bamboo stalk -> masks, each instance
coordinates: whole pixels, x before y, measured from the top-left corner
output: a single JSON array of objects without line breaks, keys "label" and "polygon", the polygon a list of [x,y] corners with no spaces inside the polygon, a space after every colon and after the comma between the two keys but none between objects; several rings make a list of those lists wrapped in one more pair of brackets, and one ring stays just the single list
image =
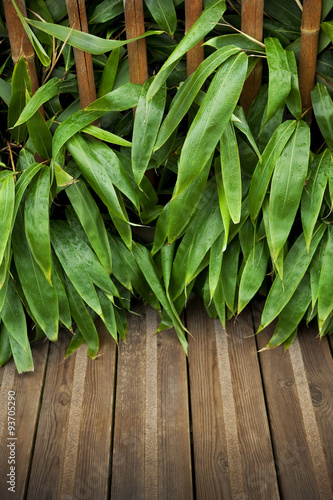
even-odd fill
[{"label": "bamboo stalk", "polygon": [[[76,69],[79,91],[81,107],[84,108],[96,100],[96,92],[92,60],[92,55],[78,49],[74,48],[74,54]],[[66,0],[66,4],[67,8],[70,25],[73,28],[88,33],[88,27],[87,18],[84,0]]]},{"label": "bamboo stalk", "polygon": [[[32,93],[35,93],[39,87],[35,63],[35,55],[34,50],[11,1],[12,0],[3,0],[3,3],[11,49],[11,53],[14,64],[17,63],[21,56],[26,60],[31,81],[31,85]],[[27,17],[25,2],[24,0],[17,0],[16,2],[19,9],[24,17]]]},{"label": "bamboo stalk", "polygon": [[[197,19],[198,19],[202,12],[202,0],[185,0],[185,33],[187,33]],[[203,41],[201,41],[187,52],[187,75],[189,76],[196,70],[199,65],[204,59],[204,48],[202,45]]]},{"label": "bamboo stalk", "polygon": [[[262,42],[263,32],[263,22],[264,0],[242,0],[241,9],[241,31]],[[262,61],[259,61],[245,82],[240,101],[246,115],[250,107],[261,86],[262,74]]]},{"label": "bamboo stalk", "polygon": [[[148,70],[147,59],[146,42],[144,38],[142,39],[128,44],[128,53],[129,65],[130,81],[133,83],[143,84],[148,78]],[[143,2],[142,0],[124,0],[124,9],[126,29],[126,39],[135,38],[141,35],[145,32]]]},{"label": "bamboo stalk", "polygon": [[[299,66],[299,84],[303,108],[307,109],[311,107],[311,91],[314,85],[315,81],[316,66],[317,58],[318,42],[320,27],[322,4],[322,0],[303,0],[303,9],[301,31],[301,40]],[[311,115],[307,114],[309,120],[311,121]]]}]

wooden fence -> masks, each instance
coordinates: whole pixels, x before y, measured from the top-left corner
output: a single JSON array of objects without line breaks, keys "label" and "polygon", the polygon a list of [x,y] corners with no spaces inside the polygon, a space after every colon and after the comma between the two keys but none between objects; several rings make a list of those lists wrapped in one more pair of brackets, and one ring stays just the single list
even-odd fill
[{"label": "wooden fence", "polygon": [[[322,0],[303,0],[303,6],[301,32],[301,43],[299,63],[299,79],[303,108],[307,109],[311,107],[311,98],[310,93],[315,81],[316,64],[322,5]],[[17,16],[11,0],[3,0],[4,7],[11,47],[13,60],[15,64],[22,53],[28,62],[32,83],[32,92],[37,91],[38,85],[33,49]],[[84,108],[97,98],[94,82],[92,59],[91,55],[74,48],[81,106]],[[241,27],[242,31],[257,39],[262,40],[263,30],[264,0],[241,0]],[[128,51],[130,78],[130,82],[142,84],[148,77],[146,43],[145,39],[128,44]],[[137,37],[145,31],[143,4],[143,0],[124,0],[125,21],[127,38]],[[241,98],[241,103],[246,112],[261,86],[262,62],[260,61],[247,79]],[[87,32],[88,28],[87,18],[84,0],[66,0],[67,8],[71,27]],[[185,31],[189,29],[200,15],[202,8],[203,0],[185,0]],[[204,57],[202,44],[199,43],[187,53],[187,70],[188,76],[196,69]],[[26,15],[25,0],[16,0],[21,12]]]}]

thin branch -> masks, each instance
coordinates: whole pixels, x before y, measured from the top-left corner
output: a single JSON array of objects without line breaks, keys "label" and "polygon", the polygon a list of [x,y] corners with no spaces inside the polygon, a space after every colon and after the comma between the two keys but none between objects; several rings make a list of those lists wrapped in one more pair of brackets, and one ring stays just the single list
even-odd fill
[{"label": "thin branch", "polygon": [[225,23],[212,23],[212,24],[230,27],[231,28],[239,33],[243,35],[247,38],[256,43],[262,47],[265,48],[265,47],[264,43],[261,42],[247,34],[238,29],[229,23],[223,18],[224,22]]}]

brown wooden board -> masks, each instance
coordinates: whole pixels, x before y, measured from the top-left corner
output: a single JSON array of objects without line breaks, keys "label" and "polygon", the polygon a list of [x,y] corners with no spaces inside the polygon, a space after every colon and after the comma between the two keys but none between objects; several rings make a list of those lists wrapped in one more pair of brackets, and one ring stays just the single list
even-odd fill
[{"label": "brown wooden board", "polygon": [[85,344],[74,354],[64,361],[64,356],[70,339],[64,331],[59,343],[51,347],[39,424],[38,429],[27,499],[42,498],[52,499],[93,498],[106,499],[108,495],[112,418],[115,361],[116,347],[108,332],[100,323],[98,327],[100,339],[100,356],[94,361],[88,358]]},{"label": "brown wooden board", "polygon": [[[147,54],[146,49],[146,42],[144,38],[127,45],[129,63],[130,81],[133,83],[143,84],[148,78]],[[135,38],[141,35],[145,32],[143,5],[143,0],[124,0],[124,9],[127,39]]]},{"label": "brown wooden board", "polygon": [[[333,498],[329,476],[332,471],[331,459],[332,435],[332,364],[328,345],[310,340],[311,332],[301,331],[288,351],[284,352],[283,347],[261,352],[260,357],[264,386],[275,454],[279,483],[283,498],[297,500],[327,498]],[[258,334],[258,348],[262,349],[266,346],[274,331],[275,323]],[[253,303],[254,324],[259,327],[261,310],[260,304]],[[328,443],[322,441],[330,435]]]},{"label": "brown wooden board", "polygon": [[279,495],[261,380],[250,311],[246,310],[237,320],[228,322],[227,335],[218,319],[214,321],[208,318],[201,301],[194,299],[187,308],[187,327],[193,336],[189,341],[189,358],[191,401],[191,410],[193,422],[194,460],[196,490],[198,498],[229,498],[278,499]]},{"label": "brown wooden board", "polygon": [[[203,3],[202,0],[185,0],[185,32],[187,33],[192,26],[195,22],[200,16],[202,12]],[[186,56],[187,62],[187,75],[190,76],[197,68],[204,58],[204,53],[203,40],[198,43],[191,49],[187,52]]]},{"label": "brown wooden board", "polygon": [[[1,499],[5,500],[14,498],[20,500],[24,498],[27,485],[36,428],[40,405],[40,401],[47,358],[49,342],[39,341],[31,345],[35,368],[34,372],[30,372],[18,375],[13,359],[0,370],[0,441],[1,445],[0,462],[0,483]],[[15,391],[15,417],[15,435],[15,439],[9,439],[8,428],[8,391]],[[7,483],[10,465],[15,466],[15,494],[7,489],[11,486]],[[15,454],[15,464],[8,464],[9,455],[11,448],[7,446],[12,443],[16,443],[12,450]]]},{"label": "brown wooden board", "polygon": [[116,397],[114,440],[112,471],[111,497],[118,500],[131,498],[192,499],[190,450],[186,364],[185,358],[175,332],[166,332],[153,336],[158,324],[157,314],[150,308],[139,305],[133,310],[141,316],[130,316],[128,326],[128,335],[126,344],[120,343],[119,351]]}]

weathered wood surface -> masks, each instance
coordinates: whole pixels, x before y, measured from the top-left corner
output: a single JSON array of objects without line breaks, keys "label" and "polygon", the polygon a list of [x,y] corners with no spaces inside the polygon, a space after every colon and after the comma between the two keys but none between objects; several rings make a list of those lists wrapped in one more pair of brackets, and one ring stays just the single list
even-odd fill
[{"label": "weathered wood surface", "polygon": [[187,361],[174,330],[154,335],[159,318],[151,308],[137,305],[129,318],[127,343],[120,343],[118,349],[108,333],[99,325],[102,355],[94,361],[87,358],[85,346],[64,361],[70,333],[63,332],[58,344],[38,343],[34,345],[35,373],[17,375],[12,361],[0,371],[1,499],[14,498],[7,488],[7,393],[15,389],[17,438],[16,453],[16,500],[125,499],[266,499],[333,499],[333,459],[332,410],[333,362],[329,339],[317,340],[314,328],[300,330],[297,340],[286,354],[282,348],[258,353],[267,343],[273,331],[272,326],[254,337],[255,327],[259,324],[260,306],[245,310],[236,320],[229,321],[225,331],[218,320],[209,319],[201,302],[196,299],[188,303],[185,322],[193,337],[189,337],[189,357]]}]

